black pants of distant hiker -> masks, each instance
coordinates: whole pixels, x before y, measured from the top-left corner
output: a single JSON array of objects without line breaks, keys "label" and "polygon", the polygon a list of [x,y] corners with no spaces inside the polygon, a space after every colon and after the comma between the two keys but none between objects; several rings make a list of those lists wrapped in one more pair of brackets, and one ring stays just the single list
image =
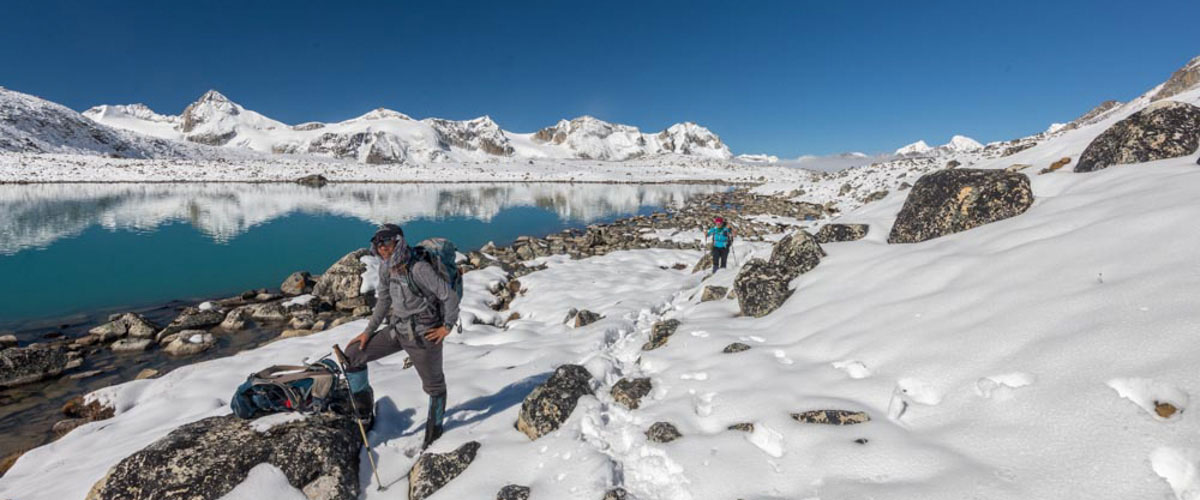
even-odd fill
[{"label": "black pants of distant hiker", "polygon": [[714,247],[712,249],[713,271],[715,273],[720,269],[726,268],[729,251],[729,247]]},{"label": "black pants of distant hiker", "polygon": [[393,335],[391,329],[384,329],[375,334],[367,344],[366,348],[360,350],[358,342],[352,343],[345,349],[349,371],[364,369],[368,363],[404,350],[409,356],[422,382],[424,392],[431,396],[442,395],[447,391],[442,362],[443,344],[430,342],[420,338],[410,341],[399,335]]}]

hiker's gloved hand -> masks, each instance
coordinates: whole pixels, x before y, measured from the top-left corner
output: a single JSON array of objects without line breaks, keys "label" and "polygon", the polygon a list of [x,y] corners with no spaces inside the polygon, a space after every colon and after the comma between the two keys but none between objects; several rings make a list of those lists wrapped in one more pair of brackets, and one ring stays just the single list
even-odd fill
[{"label": "hiker's gloved hand", "polygon": [[349,344],[347,344],[347,348],[351,345],[358,343],[358,347],[359,351],[365,350],[370,337],[369,332],[364,331],[358,336],[351,340]]},{"label": "hiker's gloved hand", "polygon": [[443,339],[449,335],[449,330],[445,326],[441,326],[428,331],[427,331],[424,336],[426,340],[435,343],[440,343]]}]

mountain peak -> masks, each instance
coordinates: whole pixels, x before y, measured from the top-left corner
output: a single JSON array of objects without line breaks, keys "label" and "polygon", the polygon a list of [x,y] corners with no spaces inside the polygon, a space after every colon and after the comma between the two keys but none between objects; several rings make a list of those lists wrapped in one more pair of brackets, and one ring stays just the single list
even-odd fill
[{"label": "mountain peak", "polygon": [[218,91],[214,89],[210,89],[204,94],[199,98],[197,102],[232,103],[229,99]]},{"label": "mountain peak", "polygon": [[378,120],[389,119],[412,120],[412,118],[404,114],[397,111],[382,107],[380,107],[372,110],[357,118],[359,120]]},{"label": "mountain peak", "polygon": [[895,151],[895,155],[902,155],[919,154],[927,152],[933,149],[923,140],[919,140],[915,142],[902,147]]},{"label": "mountain peak", "polygon": [[1163,83],[1157,93],[1151,97],[1151,102],[1171,97],[1190,89],[1200,84],[1200,55],[1191,60],[1181,68],[1173,73],[1167,81]]}]

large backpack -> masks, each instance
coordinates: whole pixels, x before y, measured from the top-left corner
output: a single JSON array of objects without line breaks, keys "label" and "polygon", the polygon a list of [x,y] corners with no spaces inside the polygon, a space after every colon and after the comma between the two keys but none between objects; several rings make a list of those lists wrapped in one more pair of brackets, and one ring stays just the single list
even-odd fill
[{"label": "large backpack", "polygon": [[[424,261],[430,264],[436,273],[449,284],[459,298],[463,297],[463,285],[462,274],[457,265],[457,250],[454,243],[444,238],[435,238],[425,239],[417,245],[410,248],[408,269],[412,269],[412,264],[418,261]],[[410,290],[427,301],[440,308],[440,303],[420,289],[410,277],[406,281]],[[454,322],[458,318],[452,318]]]},{"label": "large backpack", "polygon": [[337,383],[340,371],[336,363],[328,358],[315,363],[306,365],[275,365],[250,375],[245,382],[238,387],[230,403],[233,412],[240,418],[249,419],[269,414],[290,411],[313,413],[329,410],[345,412],[343,406],[348,396],[344,387]]}]

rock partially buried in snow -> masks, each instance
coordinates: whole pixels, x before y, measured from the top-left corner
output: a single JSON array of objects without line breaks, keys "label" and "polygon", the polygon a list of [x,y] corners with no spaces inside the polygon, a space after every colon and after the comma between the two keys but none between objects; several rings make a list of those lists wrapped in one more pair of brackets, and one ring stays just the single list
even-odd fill
[{"label": "rock partially buried in snow", "polygon": [[727,354],[734,353],[742,352],[750,349],[752,347],[744,343],[739,342],[735,342],[728,345],[724,348],[722,352]]},{"label": "rock partially buried in snow", "polygon": [[1034,200],[1028,177],[1023,174],[1006,172],[998,170],[960,169],[938,171],[921,177],[913,188],[898,215],[888,239],[888,243],[915,243],[967,230],[1018,215],[1026,211]]},{"label": "rock partially buried in snow", "polygon": [[627,493],[623,488],[617,487],[607,491],[602,499],[603,500],[628,500],[629,497]]},{"label": "rock partially buried in snow", "polygon": [[652,326],[649,341],[642,346],[642,349],[647,351],[656,349],[665,345],[681,324],[676,318],[657,322]]},{"label": "rock partially buried in snow", "polygon": [[870,421],[870,417],[864,412],[859,412],[844,410],[815,410],[791,414],[791,417],[797,421],[802,423],[825,424],[842,426],[860,424]]},{"label": "rock partially buried in snow", "polygon": [[510,484],[505,486],[497,493],[496,500],[528,500],[530,495],[531,489],[525,486]]},{"label": "rock partially buried in snow", "polygon": [[637,409],[640,405],[640,400],[647,395],[648,395],[652,388],[652,384],[651,379],[643,377],[631,379],[627,378],[623,378],[614,384],[610,392],[615,401],[625,406],[630,409]]},{"label": "rock partially buried in snow", "polygon": [[574,317],[574,327],[579,328],[593,323],[603,318],[603,316],[588,310],[579,310]]},{"label": "rock partially buried in snow", "polygon": [[1159,101],[1116,123],[1093,140],[1083,152],[1074,171],[1078,173],[1095,171],[1116,165],[1138,163],[1186,156],[1195,153],[1200,146],[1200,107],[1176,101]]},{"label": "rock partially buried in snow", "polygon": [[646,432],[647,439],[653,442],[660,443],[667,443],[673,441],[682,437],[682,435],[674,425],[667,422],[655,422]]},{"label": "rock partially buried in snow", "polygon": [[792,293],[788,288],[790,278],[786,277],[787,272],[783,268],[773,265],[762,259],[753,259],[745,264],[735,279],[733,288],[742,314],[753,317],[760,317],[765,316],[777,309],[785,302]]},{"label": "rock partially buried in snow", "polygon": [[846,224],[835,223],[831,224],[827,224],[820,229],[814,237],[818,243],[844,242],[860,240],[866,236],[869,230],[869,225],[865,224]]},{"label": "rock partially buried in snow", "polygon": [[0,387],[9,387],[31,383],[60,375],[72,365],[72,358],[68,352],[60,346],[32,345],[27,347],[14,347],[0,350]]},{"label": "rock partially buried in snow", "polygon": [[785,271],[785,276],[788,281],[815,268],[826,254],[814,238],[805,231],[799,230],[788,235],[775,244],[768,263]]},{"label": "rock partially buried in snow", "polygon": [[99,337],[102,342],[118,338],[129,336],[140,338],[153,338],[160,328],[136,313],[125,313],[113,318],[109,322],[89,330],[89,334]]},{"label": "rock partially buried in snow", "polygon": [[736,423],[731,425],[727,427],[727,430],[735,431],[748,432],[752,433],[755,429],[754,423],[744,422],[742,423]]},{"label": "rock partially buried in snow", "polygon": [[713,268],[713,258],[711,252],[705,252],[704,254],[692,269],[692,273],[710,270]]},{"label": "rock partially buried in snow", "polygon": [[719,286],[709,285],[704,288],[701,297],[701,302],[705,302],[719,300],[725,297],[728,292],[728,288]]},{"label": "rock partially buried in snow", "polygon": [[476,440],[464,444],[454,451],[445,453],[426,453],[421,455],[414,464],[409,473],[409,500],[422,500],[433,494],[459,475],[473,462],[481,445]]},{"label": "rock partially buried in snow", "polygon": [[179,333],[164,349],[167,354],[178,357],[194,355],[207,350],[216,345],[215,337],[211,334],[201,330],[186,330]]},{"label": "rock partially buried in snow", "polygon": [[256,431],[249,422],[230,415],[207,418],[181,426],[162,438],[118,463],[89,492],[86,500],[143,500],[173,498],[200,500],[218,500],[243,481],[251,469],[262,463],[269,463],[282,471],[292,486],[302,490],[309,499],[346,500],[358,498],[359,454],[361,443],[352,419],[328,413],[274,426],[262,432]]},{"label": "rock partially buried in snow", "polygon": [[557,429],[567,420],[575,408],[580,397],[593,394],[591,387],[592,376],[583,366],[567,364],[558,367],[552,375],[545,382],[534,389],[523,401],[515,427],[533,440]]}]

